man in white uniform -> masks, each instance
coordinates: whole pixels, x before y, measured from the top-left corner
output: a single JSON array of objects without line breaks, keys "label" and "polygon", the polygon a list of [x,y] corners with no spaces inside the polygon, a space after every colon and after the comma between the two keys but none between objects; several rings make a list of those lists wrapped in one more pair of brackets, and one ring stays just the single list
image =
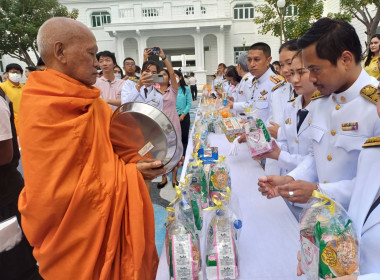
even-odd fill
[{"label": "man in white uniform", "polygon": [[354,28],[346,22],[324,18],[317,21],[297,43],[303,51],[304,66],[310,70],[310,79],[324,97],[312,101],[311,122],[309,131],[312,142],[312,149],[307,157],[301,162],[299,166],[284,177],[276,176],[268,176],[259,179],[259,190],[270,198],[280,195],[292,202],[305,203],[310,197],[314,189],[320,189],[342,204],[347,209],[352,194],[353,184],[356,175],[358,156],[366,139],[380,134],[380,120],[375,116],[376,108],[373,103],[376,92],[377,81],[369,76],[362,68],[360,64],[361,52],[361,45]]},{"label": "man in white uniform", "polygon": [[[241,81],[240,81],[236,96],[234,96],[233,102],[237,103],[242,102],[243,104],[247,102],[249,102],[250,96],[251,98],[252,87],[252,83],[253,77],[248,68],[248,54],[246,53],[241,53],[238,58],[237,63],[236,69],[238,73],[239,76],[242,77]],[[241,113],[243,112],[238,112]]]}]

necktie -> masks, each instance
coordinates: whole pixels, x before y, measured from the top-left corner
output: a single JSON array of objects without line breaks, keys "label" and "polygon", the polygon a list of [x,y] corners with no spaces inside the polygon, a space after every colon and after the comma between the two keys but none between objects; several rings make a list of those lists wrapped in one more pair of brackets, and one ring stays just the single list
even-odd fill
[{"label": "necktie", "polygon": [[299,129],[302,124],[308,113],[308,110],[304,109],[306,110],[299,109],[297,113],[298,118],[297,131],[298,134]]},{"label": "necktie", "polygon": [[148,90],[147,88],[144,88],[145,98],[147,98]]}]

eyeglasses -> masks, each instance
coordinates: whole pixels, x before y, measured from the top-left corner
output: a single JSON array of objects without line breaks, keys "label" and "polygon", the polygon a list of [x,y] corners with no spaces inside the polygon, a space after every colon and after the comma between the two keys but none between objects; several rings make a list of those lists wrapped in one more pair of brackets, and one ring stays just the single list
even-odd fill
[{"label": "eyeglasses", "polygon": [[135,63],[124,63],[125,66],[135,66]]}]

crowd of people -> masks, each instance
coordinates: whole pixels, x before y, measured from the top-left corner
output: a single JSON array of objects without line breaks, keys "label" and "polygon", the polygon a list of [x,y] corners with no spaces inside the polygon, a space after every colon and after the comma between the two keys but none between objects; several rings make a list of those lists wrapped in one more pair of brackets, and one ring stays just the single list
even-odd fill
[{"label": "crowd of people", "polygon": [[[126,102],[143,102],[156,107],[165,113],[172,123],[179,138],[185,155],[189,137],[191,104],[197,97],[197,81],[193,72],[188,76],[173,68],[163,49],[155,47],[145,49],[141,71],[132,57],[125,58],[120,68],[113,52],[105,50],[98,52],[95,36],[84,24],[66,18],[53,18],[43,24],[38,33],[37,41],[41,58],[36,67],[26,67],[27,84],[20,83],[24,71],[19,64],[9,64],[6,68],[6,81],[0,84],[0,222],[16,216],[25,235],[14,248],[0,253],[0,275],[6,279],[42,279],[40,274],[46,279],[154,279],[158,263],[154,240],[154,214],[146,182],[164,172],[161,162],[131,155],[131,162],[124,163],[114,152],[108,134],[111,116],[114,110]],[[212,80],[212,95],[227,99],[226,107],[235,115],[244,115],[248,108],[266,123],[272,138],[273,151],[253,158],[264,166],[266,175],[258,180],[259,191],[269,199],[282,196],[296,217],[315,190],[321,190],[343,205],[350,215],[360,241],[360,279],[380,279],[380,206],[380,182],[378,176],[380,144],[379,58],[380,34],[372,35],[368,56],[363,61],[361,44],[355,29],[346,22],[324,18],[315,22],[303,37],[285,42],[279,49],[279,61],[272,63],[272,51],[269,45],[263,42],[256,43],[238,57],[236,65],[227,66],[221,62]],[[22,152],[25,181],[17,169],[20,158],[18,136]],[[178,185],[176,168],[172,174],[172,185]],[[169,179],[163,176],[158,188],[164,187]],[[239,141],[247,141],[242,134]],[[350,276],[341,279],[357,279]]]}]

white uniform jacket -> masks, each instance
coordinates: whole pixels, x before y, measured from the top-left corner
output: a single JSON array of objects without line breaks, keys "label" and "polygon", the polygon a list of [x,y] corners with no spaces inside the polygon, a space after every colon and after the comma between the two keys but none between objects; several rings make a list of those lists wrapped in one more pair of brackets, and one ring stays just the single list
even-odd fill
[{"label": "white uniform jacket", "polygon": [[328,194],[343,205],[347,209],[351,197],[353,186],[352,181],[356,175],[358,158],[363,144],[367,139],[376,135],[380,135],[380,120],[377,115],[377,111],[373,100],[373,96],[377,95],[377,86],[379,82],[372,78],[363,70],[352,86],[345,91],[338,94],[334,93],[328,96],[312,101],[311,106],[311,124],[309,130],[312,141],[312,148],[308,156],[292,171],[288,175],[292,177],[296,180],[305,180],[311,182],[315,182],[319,181],[321,190]]},{"label": "white uniform jacket", "polygon": [[[253,79],[251,89],[251,91],[248,95],[248,102],[242,102],[234,103],[233,108],[235,110],[238,112],[243,112],[244,108],[252,106],[251,111],[257,109],[258,115],[266,124],[270,114],[272,99],[273,95],[277,101],[278,97],[276,95],[283,91],[282,86],[286,83],[281,76],[277,75],[269,68],[260,78]],[[274,106],[277,107],[277,105]]]},{"label": "white uniform jacket", "polygon": [[[249,102],[251,96],[252,86],[253,75],[249,72],[242,77],[242,79],[239,84],[239,87],[236,95],[236,99],[234,95],[234,103],[242,102],[244,103]],[[239,113],[245,112],[243,111],[245,110],[238,112]]]},{"label": "white uniform jacket", "polygon": [[139,92],[136,88],[136,82],[131,80],[126,80],[126,81],[123,86],[121,94],[121,103],[123,104],[127,102],[141,102],[149,104],[156,107],[161,110],[163,109],[163,95],[152,86],[148,87],[147,97],[145,97],[145,93],[144,89],[147,87],[143,86],[142,86]]},{"label": "white uniform jacket", "polygon": [[363,149],[359,157],[357,174],[348,212],[353,222],[353,225],[359,239],[360,251],[360,263],[359,267],[361,276],[357,280],[376,280],[380,279],[380,204],[370,215],[364,224],[365,219],[372,204],[380,196],[380,137],[376,137],[377,144]]},{"label": "white uniform jacket", "polygon": [[278,161],[278,165],[281,169],[281,174],[287,174],[299,165],[308,154],[311,146],[312,142],[308,133],[311,122],[310,103],[305,109],[309,111],[309,112],[301,125],[299,131],[297,132],[298,117],[297,116],[298,110],[302,109],[302,96],[298,96],[295,100],[288,102],[285,108],[284,119],[285,119],[280,125],[278,133],[277,143],[281,150]]}]

